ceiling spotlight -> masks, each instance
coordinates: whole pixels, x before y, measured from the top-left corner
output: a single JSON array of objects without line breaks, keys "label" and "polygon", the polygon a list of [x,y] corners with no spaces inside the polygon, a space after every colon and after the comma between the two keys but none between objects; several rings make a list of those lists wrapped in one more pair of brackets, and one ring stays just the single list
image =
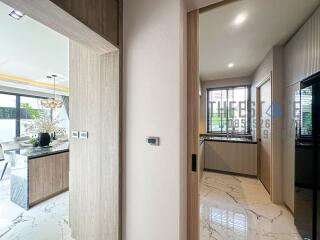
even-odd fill
[{"label": "ceiling spotlight", "polygon": [[247,18],[247,15],[245,14],[240,14],[235,18],[234,23],[235,25],[239,25],[243,23]]},{"label": "ceiling spotlight", "polygon": [[13,10],[10,14],[9,12],[9,16],[10,16],[15,19],[18,20],[19,20],[25,15],[23,13],[17,10]]},{"label": "ceiling spotlight", "polygon": [[228,66],[228,68],[233,68],[234,67],[234,63],[229,63]]}]

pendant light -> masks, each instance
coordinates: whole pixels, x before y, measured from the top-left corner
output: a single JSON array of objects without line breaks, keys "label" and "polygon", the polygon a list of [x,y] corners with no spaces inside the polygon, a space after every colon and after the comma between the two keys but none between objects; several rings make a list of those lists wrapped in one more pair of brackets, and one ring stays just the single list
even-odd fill
[{"label": "pendant light", "polygon": [[52,76],[47,76],[48,80],[49,79],[53,78],[54,80],[54,87],[53,98],[50,98],[41,100],[41,104],[44,108],[48,108],[52,109],[61,108],[63,104],[63,101],[61,100],[56,99],[56,89],[55,84],[57,75],[50,75]]}]

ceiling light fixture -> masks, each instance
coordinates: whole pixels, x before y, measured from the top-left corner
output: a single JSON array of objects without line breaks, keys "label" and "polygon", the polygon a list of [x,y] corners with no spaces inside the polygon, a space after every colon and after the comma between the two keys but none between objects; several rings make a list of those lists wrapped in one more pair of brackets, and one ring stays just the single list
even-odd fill
[{"label": "ceiling light fixture", "polygon": [[247,15],[242,13],[243,14],[240,14],[235,18],[234,23],[235,25],[239,25],[243,23],[247,18]]},{"label": "ceiling light fixture", "polygon": [[61,100],[56,99],[56,93],[55,84],[57,75],[50,75],[52,76],[47,76],[48,80],[49,79],[53,78],[54,80],[54,87],[53,98],[50,98],[41,100],[41,104],[44,108],[48,108],[52,109],[61,108],[63,104],[63,101]]},{"label": "ceiling light fixture", "polygon": [[10,16],[15,19],[18,20],[19,20],[25,15],[23,13],[17,10],[13,10],[10,14],[9,12],[9,16]]},{"label": "ceiling light fixture", "polygon": [[234,63],[229,63],[228,66],[228,68],[233,68],[234,67]]}]

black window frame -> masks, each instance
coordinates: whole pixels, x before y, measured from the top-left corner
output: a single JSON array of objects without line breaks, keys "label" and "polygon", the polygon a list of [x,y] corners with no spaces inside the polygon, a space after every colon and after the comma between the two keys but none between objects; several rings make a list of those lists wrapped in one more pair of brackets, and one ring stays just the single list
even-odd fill
[{"label": "black window frame", "polygon": [[[21,125],[20,127],[21,117],[20,113],[21,109],[21,97],[25,97],[41,99],[48,99],[48,97],[44,97],[33,95],[24,94],[7,92],[3,91],[0,91],[0,94],[2,94],[14,96],[16,97],[16,109],[15,126],[15,135],[16,137],[20,137],[21,131]],[[52,109],[50,112],[52,118]]]},{"label": "black window frame", "polygon": [[[206,101],[207,108],[206,109],[206,119],[207,123],[206,125],[207,133],[211,134],[222,135],[226,135],[228,132],[228,119],[227,122],[226,131],[223,131],[222,127],[221,126],[221,131],[210,131],[209,128],[209,93],[210,91],[219,90],[226,90],[227,92],[227,103],[228,101],[228,90],[238,88],[247,88],[247,128],[245,133],[243,133],[237,132],[236,135],[241,136],[245,136],[249,135],[250,136],[252,135],[251,122],[251,85],[236,85],[234,86],[219,87],[213,88],[207,88],[207,93],[206,91],[207,96]],[[227,120],[229,117],[229,106],[227,106]]]}]

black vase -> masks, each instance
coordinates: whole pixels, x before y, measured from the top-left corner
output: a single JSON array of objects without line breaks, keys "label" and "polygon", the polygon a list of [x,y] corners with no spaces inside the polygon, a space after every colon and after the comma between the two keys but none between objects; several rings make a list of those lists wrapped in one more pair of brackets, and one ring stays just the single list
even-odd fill
[{"label": "black vase", "polygon": [[39,132],[38,137],[39,146],[42,147],[48,146],[50,143],[50,134],[48,133],[40,133]]}]

